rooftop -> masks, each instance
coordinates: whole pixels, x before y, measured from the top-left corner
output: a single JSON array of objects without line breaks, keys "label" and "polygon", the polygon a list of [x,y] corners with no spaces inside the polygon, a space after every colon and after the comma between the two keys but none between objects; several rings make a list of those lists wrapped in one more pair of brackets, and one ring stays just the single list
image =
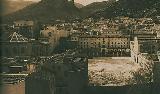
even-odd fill
[{"label": "rooftop", "polygon": [[9,36],[10,40],[10,42],[28,42],[28,39],[24,37],[16,32],[13,33]]}]

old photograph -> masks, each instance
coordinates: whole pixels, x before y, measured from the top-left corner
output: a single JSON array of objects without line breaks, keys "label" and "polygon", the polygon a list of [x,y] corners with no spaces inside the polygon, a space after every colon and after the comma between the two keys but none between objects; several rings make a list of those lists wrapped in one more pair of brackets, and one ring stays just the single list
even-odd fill
[{"label": "old photograph", "polygon": [[0,94],[160,94],[160,0],[1,0],[0,3]]}]

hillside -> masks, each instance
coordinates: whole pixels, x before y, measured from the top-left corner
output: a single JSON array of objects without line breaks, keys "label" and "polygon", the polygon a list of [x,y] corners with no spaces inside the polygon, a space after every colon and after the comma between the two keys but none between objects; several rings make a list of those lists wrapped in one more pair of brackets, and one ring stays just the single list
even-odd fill
[{"label": "hillside", "polygon": [[86,6],[85,6],[81,9],[85,17],[86,16],[87,16],[95,13],[104,9],[113,3],[117,1],[115,0],[107,0],[109,1],[98,2],[94,2]]},{"label": "hillside", "polygon": [[21,19],[26,20],[38,20],[42,22],[46,22],[51,21],[57,19],[67,19],[71,18],[70,19],[74,18],[79,17],[80,13],[80,10],[75,6],[73,2],[65,0],[43,0],[35,4],[32,4],[23,9],[11,14],[6,16],[5,18],[4,16],[4,20],[6,21],[21,20]]},{"label": "hillside", "polygon": [[4,0],[3,1],[3,6],[2,6],[4,9],[2,13],[2,15],[5,15],[15,12],[28,6],[31,4],[35,3],[37,2],[27,1],[22,1],[24,0],[18,1]]},{"label": "hillside", "polygon": [[160,15],[160,0],[120,0],[116,2],[107,7],[103,10],[99,11],[96,13],[92,15],[90,16],[92,17],[96,17],[94,18],[101,17],[108,17],[106,18],[121,16],[136,17],[150,17]]},{"label": "hillside", "polygon": [[64,0],[43,0],[37,3],[34,3],[14,13],[8,15],[3,18],[4,21],[7,22],[17,20],[37,20],[43,22],[47,22],[51,21],[51,22],[57,19],[74,19],[78,17],[79,18],[91,17],[96,18],[104,17],[105,18],[111,18],[119,16],[138,17],[148,17],[159,16],[160,14],[160,0],[122,0],[116,1],[118,0],[112,0],[101,2],[95,2],[86,6],[83,6],[72,1]]}]

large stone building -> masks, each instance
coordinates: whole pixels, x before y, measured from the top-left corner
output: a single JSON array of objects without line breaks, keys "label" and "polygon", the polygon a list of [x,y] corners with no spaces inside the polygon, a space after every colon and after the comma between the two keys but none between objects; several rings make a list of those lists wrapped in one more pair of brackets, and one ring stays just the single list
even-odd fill
[{"label": "large stone building", "polygon": [[38,38],[39,36],[39,34],[41,26],[39,22],[30,20],[18,20],[13,22],[13,27],[15,31],[23,35],[24,36],[32,38]]},{"label": "large stone building", "polygon": [[48,26],[43,29],[45,30],[41,30],[40,33],[41,37],[44,37],[49,39],[49,44],[52,50],[53,49],[54,50],[56,46],[60,44],[60,39],[63,38],[68,37],[69,33],[68,31],[63,29],[61,30],[57,29],[59,28],[55,26]]},{"label": "large stone building", "polygon": [[130,45],[131,49],[131,57],[133,61],[134,62],[135,62],[141,65],[141,67],[143,67],[147,65],[148,65],[152,66],[155,61],[159,61],[158,58],[157,52],[158,53],[160,49],[160,39],[158,38],[147,38],[149,39],[145,38],[139,38],[135,37],[134,41],[131,41]]},{"label": "large stone building", "polygon": [[[131,60],[133,60],[133,62],[138,63],[141,67],[142,69],[143,67],[143,71],[147,71],[148,73],[146,75],[145,79],[149,77],[148,82],[153,82],[154,84],[154,86],[152,87],[159,87],[159,78],[160,80],[159,72],[160,68],[159,67],[160,63],[159,61],[160,61],[158,57],[159,56],[160,46],[160,39],[158,38],[139,38],[135,37],[134,41],[131,41],[130,45],[131,49]],[[153,91],[155,91],[155,88],[154,89]],[[141,69],[140,71],[142,71]]]},{"label": "large stone building", "polygon": [[22,26],[30,26],[31,29],[33,29],[31,27],[33,27],[34,23],[35,22],[31,21],[19,20],[20,21],[15,21],[14,24],[14,26],[18,28]]},{"label": "large stone building", "polygon": [[86,53],[90,56],[121,56],[125,55],[124,56],[129,54],[130,44],[130,36],[122,35],[80,35],[78,38],[77,36],[71,37],[71,41],[72,41],[76,42],[77,40],[77,48],[80,49],[81,49],[81,51]]},{"label": "large stone building", "polygon": [[20,21],[15,21],[14,20],[13,25],[15,29],[15,30],[21,34],[26,34],[24,35],[28,36],[32,37],[34,32],[34,25],[35,25],[33,21],[32,21],[18,20]]},{"label": "large stone building", "polygon": [[30,40],[15,32],[12,35],[11,33],[10,40],[6,41],[1,41],[1,56],[8,57],[14,57],[18,56],[19,57],[34,56],[44,56],[48,55],[48,46],[49,48],[48,42],[37,41],[35,40]]}]

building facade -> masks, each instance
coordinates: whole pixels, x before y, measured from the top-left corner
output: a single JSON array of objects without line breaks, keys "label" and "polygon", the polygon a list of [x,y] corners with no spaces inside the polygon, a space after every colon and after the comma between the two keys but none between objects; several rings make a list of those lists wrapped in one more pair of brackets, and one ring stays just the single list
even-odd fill
[{"label": "building facade", "polygon": [[129,36],[119,35],[107,35],[105,36],[101,35],[99,36],[95,35],[97,36],[91,35],[84,35],[83,37],[83,35],[79,37],[78,42],[78,48],[83,50],[82,51],[88,52],[86,53],[90,56],[120,56],[127,55],[128,52],[129,54],[130,44],[130,38]]},{"label": "building facade", "polygon": [[26,38],[19,34],[15,32],[12,35],[11,33],[10,40],[5,41],[1,41],[1,56],[8,57],[17,57],[21,56],[19,57],[34,56],[46,56],[50,54],[48,54],[49,48],[48,50],[49,46],[48,42],[46,42],[35,40],[31,40],[27,38]]}]

